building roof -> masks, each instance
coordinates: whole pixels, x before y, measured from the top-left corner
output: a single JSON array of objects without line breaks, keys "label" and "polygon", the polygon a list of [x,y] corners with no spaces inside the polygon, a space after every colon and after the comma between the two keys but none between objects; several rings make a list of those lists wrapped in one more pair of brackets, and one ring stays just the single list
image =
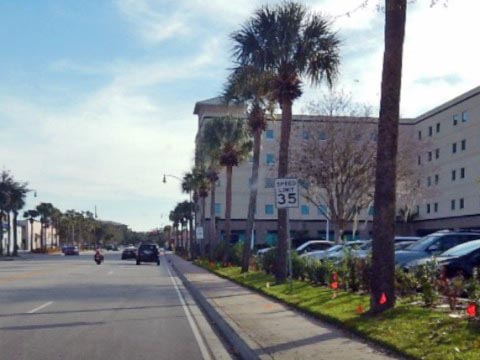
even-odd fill
[{"label": "building roof", "polygon": [[201,107],[212,107],[223,106],[236,107],[238,106],[243,107],[243,104],[236,104],[232,102],[228,104],[223,96],[219,96],[212,98],[201,101],[196,102],[195,105],[193,114],[198,115]]}]

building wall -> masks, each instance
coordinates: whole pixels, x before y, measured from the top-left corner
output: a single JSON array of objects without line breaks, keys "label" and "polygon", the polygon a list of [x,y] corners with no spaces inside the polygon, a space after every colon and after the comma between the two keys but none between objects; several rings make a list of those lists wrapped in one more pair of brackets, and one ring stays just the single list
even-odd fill
[{"label": "building wall", "polygon": [[[413,146],[412,170],[418,178],[420,186],[420,196],[416,196],[416,207],[419,213],[412,225],[399,223],[398,232],[404,234],[423,234],[440,229],[461,227],[480,228],[480,149],[480,86],[414,119],[403,119],[400,124],[399,153]],[[267,232],[276,230],[277,211],[275,207],[273,181],[276,177],[281,120],[268,122],[268,130],[262,134],[256,217],[257,243],[268,241]],[[233,169],[232,227],[234,231],[244,230],[248,207],[249,183],[252,164],[248,161]],[[316,207],[302,198],[298,209],[290,209],[291,228],[308,232],[309,238],[326,231],[326,218]],[[310,131],[321,124],[325,117],[294,115],[291,139],[291,148],[295,147],[305,130]],[[199,117],[199,132],[208,118],[227,115],[231,110],[218,104],[213,105],[207,101],[196,103],[195,112]],[[225,192],[226,178],[224,169],[220,174],[219,184],[216,189],[218,232],[222,230],[225,211]],[[363,211],[360,216],[362,236],[369,237],[372,218],[367,211]],[[210,217],[210,198],[206,199],[206,219]],[[397,191],[404,191],[408,197],[409,187]],[[267,164],[267,157],[272,160],[274,164]],[[242,110],[237,108],[236,115],[242,114]],[[454,154],[452,149],[455,142],[457,148]],[[455,169],[455,180],[452,180],[452,173]],[[462,141],[465,141],[465,149],[462,149]],[[353,118],[336,119],[346,121]],[[421,164],[416,163],[420,156]],[[455,209],[451,208],[454,199]],[[207,227],[204,232],[209,236]],[[458,120],[454,126],[454,117]],[[353,229],[350,223],[349,230]]]},{"label": "building wall", "polygon": [[[33,223],[33,233],[32,230],[32,226],[28,220],[22,220],[18,222],[22,229],[21,245],[21,249],[28,250],[35,250],[41,248],[41,223],[36,220]],[[46,247],[58,246],[58,239],[56,229],[49,226],[46,231],[45,242]]]}]

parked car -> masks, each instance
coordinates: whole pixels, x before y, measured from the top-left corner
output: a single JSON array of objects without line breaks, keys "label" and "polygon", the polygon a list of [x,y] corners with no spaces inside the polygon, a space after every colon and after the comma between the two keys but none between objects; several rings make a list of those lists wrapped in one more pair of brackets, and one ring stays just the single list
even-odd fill
[{"label": "parked car", "polygon": [[334,244],[335,246],[334,242],[329,241],[325,240],[311,240],[302,244],[296,248],[296,252],[300,255],[311,252],[316,251],[325,250],[331,248]]},{"label": "parked car", "polygon": [[139,265],[143,262],[154,262],[158,264],[156,265],[160,265],[160,262],[158,246],[155,244],[141,244],[138,248],[136,256],[136,264]]},{"label": "parked car", "polygon": [[406,264],[404,268],[410,270],[415,267],[432,261],[436,261],[438,267],[444,269],[446,276],[450,278],[458,275],[462,275],[468,278],[472,276],[474,268],[480,266],[480,239],[467,242],[456,246],[448,250],[436,257],[417,260],[412,261]]},{"label": "parked car", "polygon": [[367,250],[372,242],[368,241],[357,240],[359,241],[352,241],[344,243],[339,245],[339,247],[334,250],[333,249],[329,249],[326,254],[326,258],[330,260],[335,260],[333,261],[339,260],[346,256],[346,254],[350,254],[355,257],[361,255],[360,251],[365,251],[364,247],[367,246]]},{"label": "parked car", "polygon": [[395,254],[395,260],[396,264],[403,267],[404,266],[411,261],[429,258],[433,256],[437,256],[453,247],[469,241],[480,239],[480,233],[468,232],[460,232],[450,231],[440,231],[426,236],[402,250],[396,251]]},{"label": "parked car", "polygon": [[327,258],[334,259],[342,258],[344,250],[358,250],[362,246],[366,244],[366,241],[350,241],[343,244],[338,244],[331,247],[325,250],[320,250],[302,254],[301,257],[309,257],[314,258],[318,260],[322,260]]},{"label": "parked car", "polygon": [[132,247],[127,247],[122,251],[121,258],[123,260],[132,259],[136,259],[136,248]]},{"label": "parked car", "polygon": [[79,255],[79,248],[76,246],[66,246],[65,248],[64,246],[63,252],[65,256],[75,255]]}]

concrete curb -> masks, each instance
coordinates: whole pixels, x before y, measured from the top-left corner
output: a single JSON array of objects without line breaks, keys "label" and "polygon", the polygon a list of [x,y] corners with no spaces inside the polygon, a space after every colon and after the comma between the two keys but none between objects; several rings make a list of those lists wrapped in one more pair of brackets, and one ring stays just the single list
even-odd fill
[{"label": "concrete curb", "polygon": [[223,318],[208,301],[203,295],[175,266],[174,262],[168,257],[166,257],[170,266],[175,273],[181,280],[186,289],[188,290],[199,307],[211,323],[215,325],[220,331],[224,339],[233,350],[235,354],[238,358],[247,360],[260,359],[256,352],[249,347],[248,345]]}]

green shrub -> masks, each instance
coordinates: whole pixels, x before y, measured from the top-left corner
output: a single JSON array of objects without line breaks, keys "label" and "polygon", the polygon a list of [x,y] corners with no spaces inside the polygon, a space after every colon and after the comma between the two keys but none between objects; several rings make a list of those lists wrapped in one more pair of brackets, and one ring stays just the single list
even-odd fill
[{"label": "green shrub", "polygon": [[395,269],[395,288],[397,296],[402,297],[412,297],[416,295],[419,284],[417,278],[414,273],[404,271],[401,267],[397,266]]},{"label": "green shrub", "polygon": [[262,264],[262,268],[267,274],[274,273],[275,273],[275,263],[276,249],[272,249],[264,253],[261,259]]},{"label": "green shrub", "polygon": [[428,262],[417,267],[415,271],[415,275],[420,286],[421,295],[424,302],[425,306],[430,307],[434,306],[437,302],[439,298],[438,283],[438,269],[436,261],[433,260]]}]

